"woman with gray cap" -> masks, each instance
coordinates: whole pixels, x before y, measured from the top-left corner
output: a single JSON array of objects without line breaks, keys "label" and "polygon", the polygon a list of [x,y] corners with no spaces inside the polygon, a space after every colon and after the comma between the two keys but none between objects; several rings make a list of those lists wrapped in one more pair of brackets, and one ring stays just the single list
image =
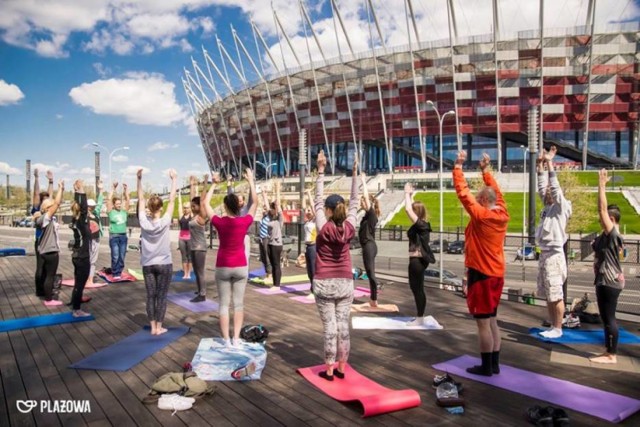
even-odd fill
[{"label": "woman with gray cap", "polygon": [[[329,381],[333,381],[334,375],[340,379],[344,378],[345,366],[350,352],[349,318],[353,295],[353,277],[350,253],[350,242],[355,235],[356,214],[358,207],[358,194],[357,157],[354,161],[352,181],[348,212],[344,199],[339,195],[333,194],[323,200],[324,171],[327,163],[322,149],[317,158],[318,174],[316,185],[315,209],[317,230],[316,247],[316,270],[312,286],[324,331],[324,356],[326,369],[318,375]],[[334,373],[334,365],[337,358],[338,364],[337,369]]]}]

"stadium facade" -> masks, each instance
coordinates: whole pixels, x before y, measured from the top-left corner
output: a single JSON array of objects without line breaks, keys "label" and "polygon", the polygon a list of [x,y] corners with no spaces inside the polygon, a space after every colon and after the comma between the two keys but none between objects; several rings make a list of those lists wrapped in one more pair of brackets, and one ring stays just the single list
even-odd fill
[{"label": "stadium facade", "polygon": [[[494,33],[463,38],[457,36],[453,1],[448,0],[450,39],[430,42],[418,41],[414,19],[409,45],[390,47],[381,45],[364,52],[340,52],[339,56],[309,63],[310,51],[295,53],[296,63],[281,65],[273,75],[265,76],[262,58],[252,56],[233,30],[236,52],[245,59],[234,59],[218,40],[221,59],[217,64],[204,49],[204,64],[192,61],[193,71],[185,73],[183,81],[211,169],[224,168],[237,172],[241,165],[274,165],[274,175],[295,174],[299,167],[298,148],[301,128],[307,131],[309,161],[321,147],[327,153],[335,173],[350,170],[356,147],[361,154],[363,168],[370,172],[437,169],[439,160],[439,115],[454,111],[443,119],[443,162],[449,166],[459,147],[468,150],[470,163],[478,161],[483,151],[490,153],[500,169],[521,166],[529,132],[537,131],[546,147],[554,143],[562,156],[577,167],[600,166],[634,167],[637,159],[640,101],[640,23],[630,22],[598,29],[594,22],[595,0],[590,1],[585,26],[548,30],[541,21],[539,29],[520,32],[513,36],[500,35],[496,0],[494,0]],[[272,55],[257,28],[252,24],[256,50]],[[300,12],[306,19],[309,43],[318,43],[303,5]],[[246,81],[244,68],[249,66],[261,78],[255,82]],[[367,2],[371,28],[379,30],[371,1]],[[331,1],[337,32],[342,20],[336,5]],[[228,73],[235,73],[243,83],[232,87]],[[535,126],[529,122],[531,114],[540,116]],[[409,15],[413,18],[411,1],[407,0]],[[293,48],[286,35],[280,40]],[[280,23],[274,10],[276,26]]]}]

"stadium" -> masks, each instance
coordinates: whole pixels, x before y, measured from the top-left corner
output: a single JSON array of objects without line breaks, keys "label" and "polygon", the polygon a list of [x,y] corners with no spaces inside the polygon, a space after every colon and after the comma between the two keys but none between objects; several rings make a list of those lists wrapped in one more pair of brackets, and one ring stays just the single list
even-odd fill
[{"label": "stadium", "polygon": [[[408,46],[376,46],[364,52],[346,52],[338,46],[339,56],[296,66],[288,64],[265,76],[261,58],[253,59],[238,35],[233,32],[239,59],[234,60],[218,39],[221,60],[216,63],[205,50],[202,66],[193,60],[193,72],[187,71],[183,80],[210,167],[236,173],[241,165],[272,165],[274,175],[295,175],[299,169],[298,149],[301,130],[306,129],[309,161],[321,147],[327,152],[333,174],[349,172],[356,147],[361,155],[362,168],[369,173],[392,173],[402,171],[428,171],[438,168],[441,147],[445,170],[450,165],[459,147],[468,150],[471,165],[485,152],[489,153],[500,171],[522,168],[523,148],[532,143],[528,135],[543,135],[536,144],[556,145],[567,164],[577,169],[601,166],[632,169],[637,160],[640,92],[638,62],[638,22],[611,24],[601,30],[594,22],[595,1],[591,1],[584,26],[550,30],[541,21],[538,29],[502,36],[494,0],[493,33],[457,38],[455,1],[448,0],[450,39],[426,42],[418,41],[414,19]],[[249,64],[261,78],[254,83],[246,80],[237,88],[230,85],[229,73],[241,75],[242,63]],[[256,26],[252,24],[257,50],[276,63]],[[373,32],[378,28],[375,9],[370,1],[365,3]],[[306,16],[305,34],[316,36],[303,5],[300,12]],[[335,21],[342,24],[339,8],[331,1]],[[292,51],[299,63],[312,54]],[[285,32],[281,43],[293,48]],[[441,124],[443,145],[439,148]],[[411,6],[407,15],[414,18]],[[349,42],[348,31],[341,29]]]}]

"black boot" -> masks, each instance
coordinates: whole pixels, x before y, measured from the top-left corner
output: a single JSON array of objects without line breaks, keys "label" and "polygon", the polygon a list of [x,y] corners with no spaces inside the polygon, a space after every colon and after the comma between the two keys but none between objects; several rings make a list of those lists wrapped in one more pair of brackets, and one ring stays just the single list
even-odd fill
[{"label": "black boot", "polygon": [[481,353],[482,365],[477,365],[466,369],[466,371],[472,374],[480,375],[485,376],[492,376],[492,353],[488,352],[484,353],[485,352]]},{"label": "black boot", "polygon": [[500,351],[495,351],[491,353],[491,359],[492,373],[495,374],[499,374],[500,372],[499,357]]}]

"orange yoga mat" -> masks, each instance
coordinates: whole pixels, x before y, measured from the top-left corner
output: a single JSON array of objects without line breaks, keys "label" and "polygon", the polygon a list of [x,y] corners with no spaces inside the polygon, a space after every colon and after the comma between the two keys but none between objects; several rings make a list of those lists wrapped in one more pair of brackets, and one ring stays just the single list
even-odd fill
[{"label": "orange yoga mat", "polygon": [[417,391],[409,389],[401,390],[388,389],[360,374],[347,364],[345,370],[345,379],[340,379],[334,376],[334,381],[329,381],[319,376],[318,373],[326,369],[326,365],[320,365],[312,367],[297,369],[298,373],[323,392],[334,399],[342,402],[359,401],[364,410],[363,417],[369,417],[419,406],[422,402]]}]

